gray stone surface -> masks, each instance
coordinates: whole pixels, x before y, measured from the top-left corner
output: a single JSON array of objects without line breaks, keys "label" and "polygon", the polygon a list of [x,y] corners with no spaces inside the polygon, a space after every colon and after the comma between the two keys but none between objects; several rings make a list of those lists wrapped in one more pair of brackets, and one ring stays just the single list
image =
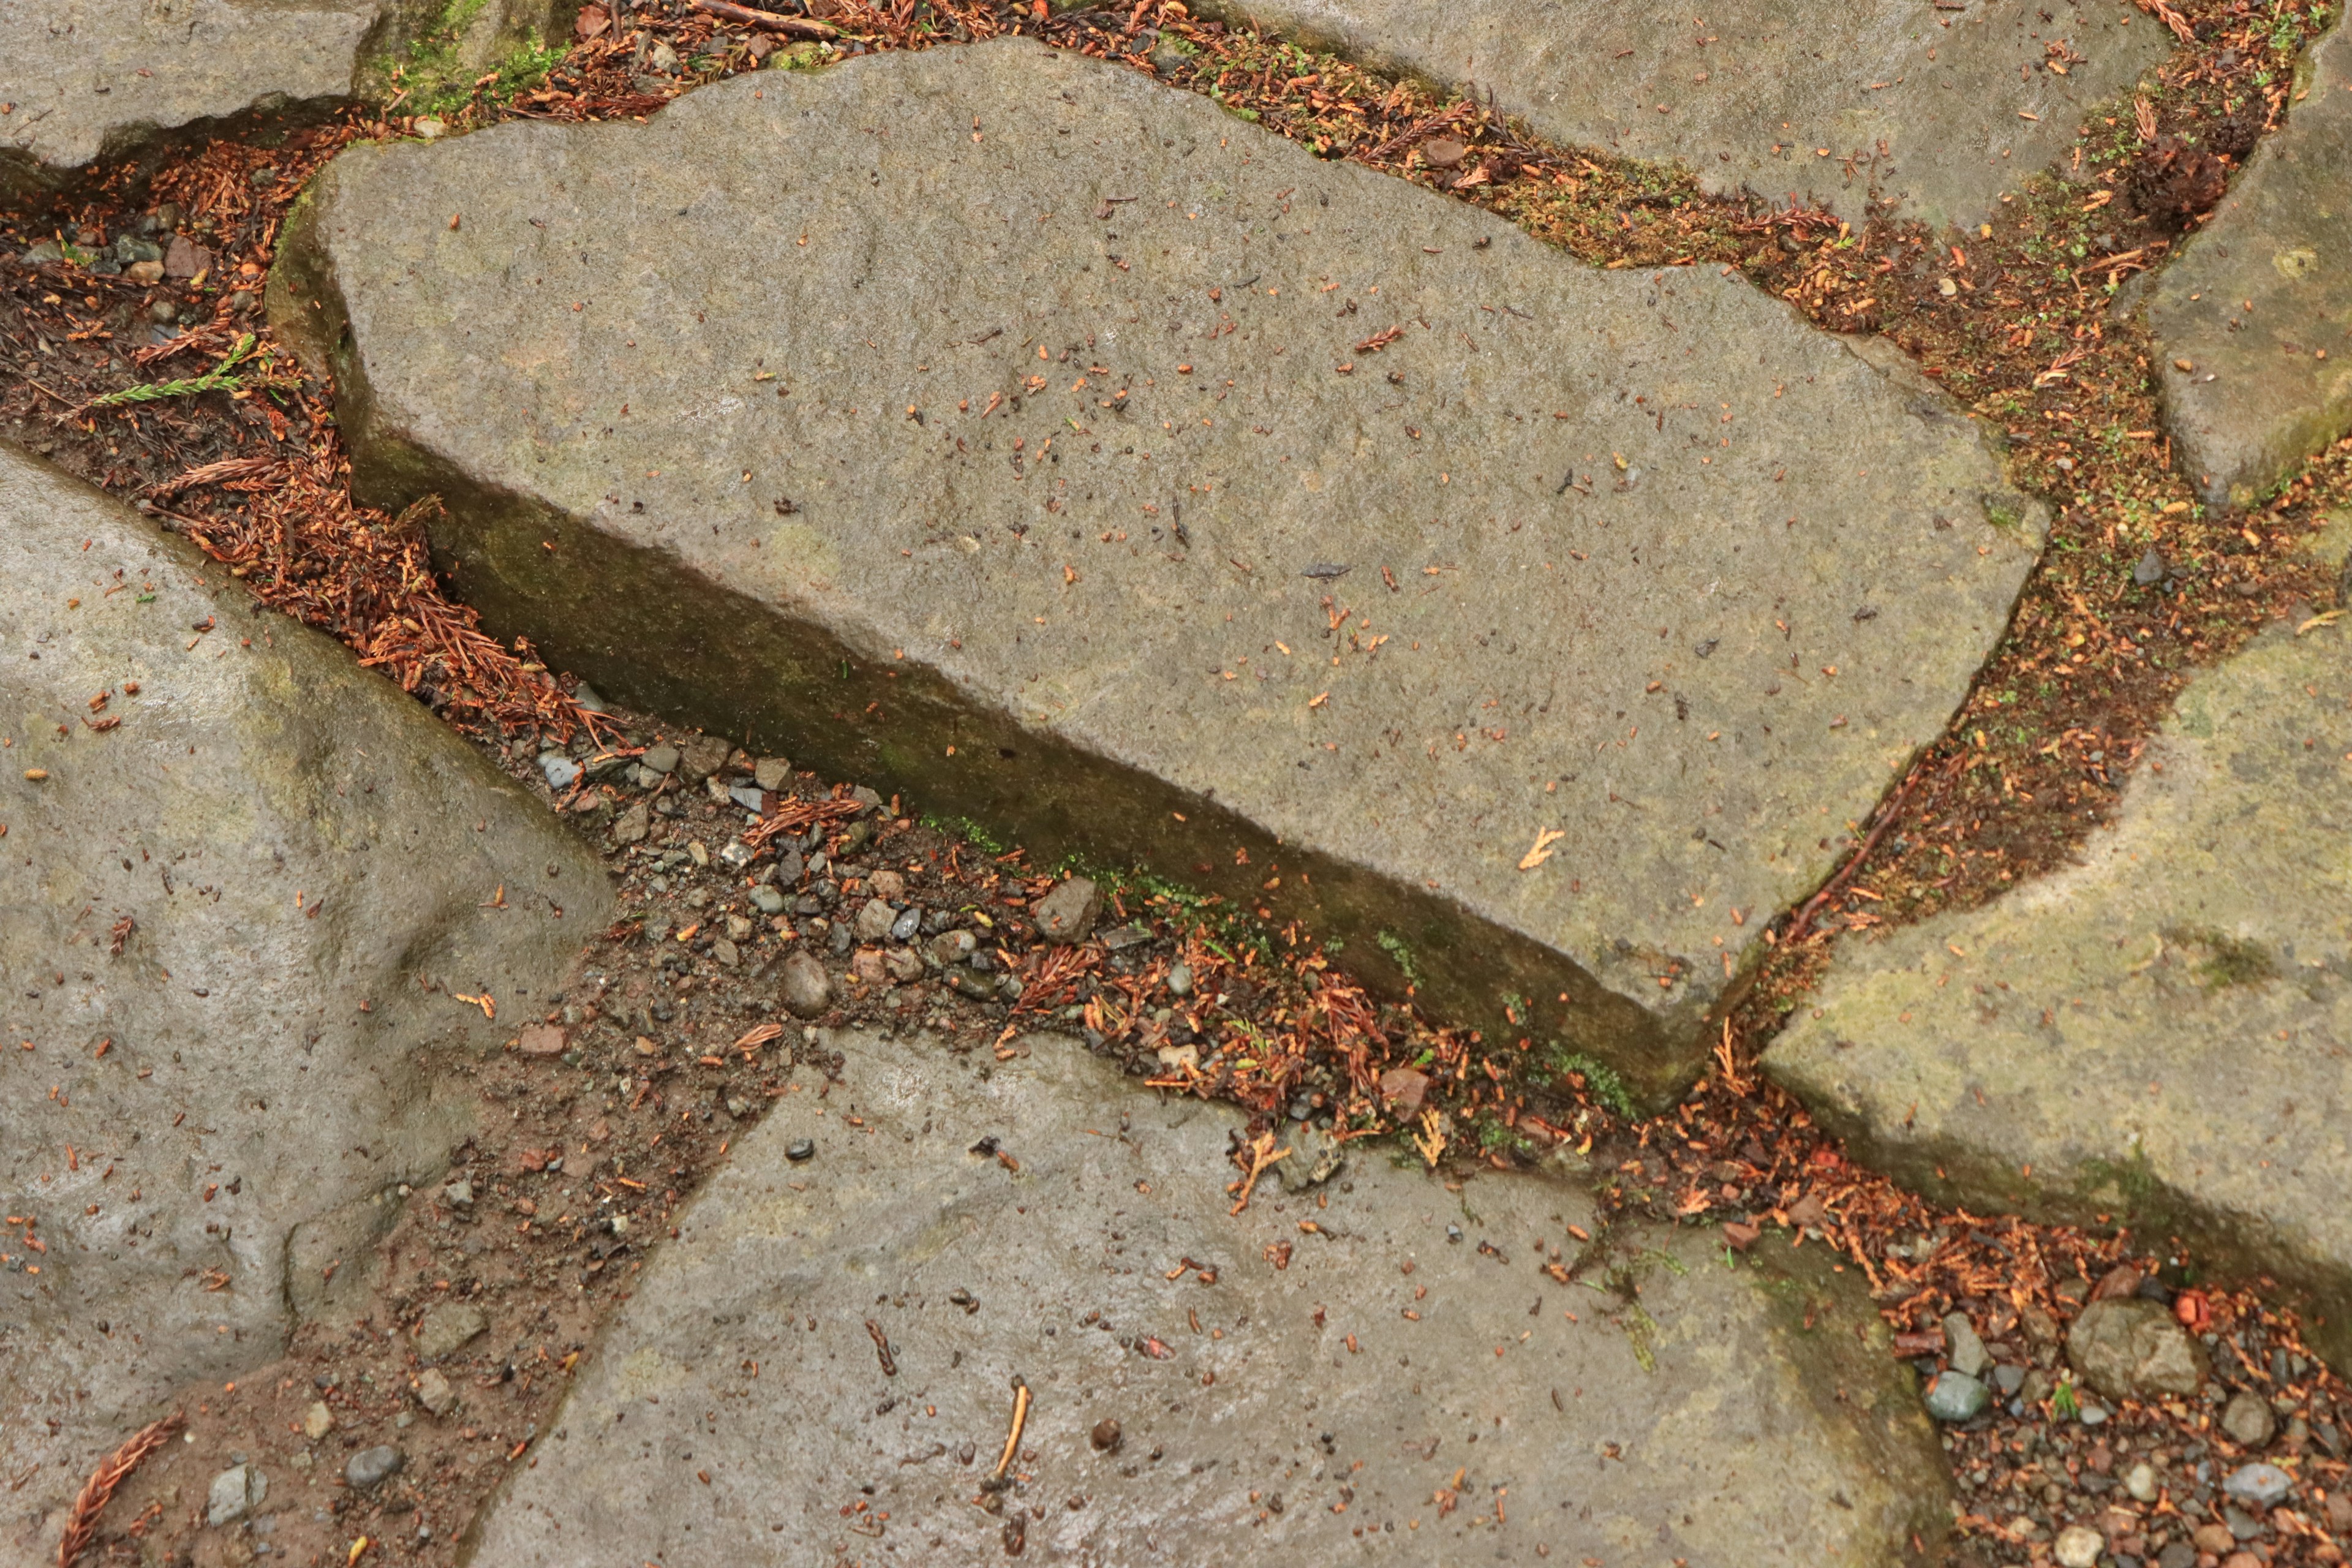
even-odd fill
[{"label": "gray stone surface", "polygon": [[2164,1304],[2137,1297],[2095,1300],[2085,1307],[2069,1328],[2066,1341],[2069,1363],[2091,1388],[2114,1399],[2149,1399],[2167,1394],[2183,1396],[2195,1393],[2204,1378],[2205,1360],[2194,1342]]},{"label": "gray stone surface", "polygon": [[[837,1035],[845,1077],[821,1100],[804,1079],[734,1151],[614,1322],[535,1454],[480,1526],[473,1560],[507,1568],[604,1562],[1000,1561],[1007,1521],[1024,1519],[1024,1560],[1048,1563],[1324,1563],[1528,1560],[1685,1561],[1692,1567],[1896,1563],[1912,1531],[1933,1542],[1948,1524],[1948,1481],[1914,1384],[1853,1273],[1832,1274],[1824,1249],[1769,1245],[1735,1262],[1699,1230],[1621,1234],[1588,1278],[1639,1295],[1552,1281],[1538,1268],[1594,1217],[1583,1189],[1548,1178],[1482,1176],[1456,1189],[1375,1153],[1318,1197],[1286,1198],[1265,1180],[1244,1213],[1229,1215],[1231,1112],[1140,1095],[1073,1041],[1034,1036],[1018,1061],[986,1073],[932,1040]],[[973,1507],[1005,1441],[1018,1376],[1034,1395],[1001,1516]],[[988,1134],[1020,1169],[969,1150]],[[802,1137],[820,1147],[806,1165],[784,1157]]]},{"label": "gray stone surface", "polygon": [[[156,134],[259,109],[347,99],[366,89],[392,60],[405,62],[416,87],[417,61],[406,51],[413,39],[436,33],[451,0],[0,0],[0,195],[62,184],[100,157],[121,155]],[[467,11],[467,24],[435,59],[448,71],[478,70],[531,29],[547,27],[551,0],[489,0]]]},{"label": "gray stone surface", "polygon": [[2352,1354],[2352,1215],[2341,1199],[2352,1175],[2346,1130],[2352,1105],[2352,655],[2340,627],[2318,627],[2300,640],[2282,629],[2193,681],[2128,785],[2118,820],[2086,845],[2084,864],[2018,889],[1984,910],[1933,920],[1874,943],[1845,945],[1816,1001],[1766,1054],[1766,1066],[1879,1167],[1946,1203],[2077,1222],[2107,1212],[2142,1235],[2189,1234],[2209,1264],[2273,1276],[2305,1291],[2308,1330],[2339,1365]]},{"label": "gray stone surface", "polygon": [[2307,455],[2352,428],[2352,275],[2342,263],[2352,245],[2352,42],[2339,25],[2300,61],[2286,123],[2262,142],[2216,211],[2155,281],[2147,314],[2159,346],[2162,396],[2181,466],[2213,504],[2252,505]]},{"label": "gray stone surface", "polygon": [[[1696,1071],[1704,1021],[1752,956],[1768,912],[1816,887],[1891,777],[1947,721],[2032,561],[2041,513],[2005,495],[1994,457],[1940,398],[1713,268],[1630,275],[1584,268],[1486,214],[1354,166],[1336,166],[1133,72],[1011,41],[739,79],[690,93],[643,127],[516,123],[446,143],[356,149],[335,161],[296,220],[271,291],[280,325],[331,359],[363,496],[441,495],[450,514],[435,537],[488,623],[629,700],[990,824],[1038,851],[1139,861],[1347,939],[1350,963],[1498,1032],[1508,995],[1535,998],[1534,1029],[1614,1063],[1648,1097]],[[1538,833],[1558,830],[1545,862],[1519,869]]]},{"label": "gray stone surface", "polygon": [[1812,5],[1799,0],[1730,0],[1699,9],[1615,0],[1471,0],[1438,7],[1412,0],[1253,0],[1231,11],[1444,84],[1470,83],[1549,139],[1685,164],[1711,192],[1751,191],[1777,202],[1795,192],[1860,223],[1874,188],[1912,218],[1971,225],[1991,213],[1998,197],[2065,153],[2087,109],[2126,89],[2171,52],[2175,40],[2161,25],[2123,0],[2070,0],[2064,6],[1993,0],[1945,11],[1906,0]]},{"label": "gray stone surface", "polygon": [[482,1309],[469,1302],[448,1302],[434,1306],[424,1314],[415,1334],[415,1350],[420,1360],[429,1363],[438,1361],[457,1352],[485,1331],[489,1324]]},{"label": "gray stone surface", "polygon": [[[328,1253],[298,1270],[289,1233],[433,1170],[472,1114],[452,1075],[470,1051],[497,1048],[610,912],[603,868],[531,799],[394,687],[323,637],[267,614],[195,552],[82,484],[8,447],[0,451],[0,1206],[31,1218],[47,1251],[30,1252],[13,1226],[0,1254],[0,1471],[26,1480],[10,1507],[37,1514],[68,1501],[93,1464],[189,1379],[218,1384],[280,1353],[298,1289],[339,1257],[356,1272],[364,1254]],[[494,996],[498,1024],[451,994]],[[481,907],[503,882],[508,908]]]}]

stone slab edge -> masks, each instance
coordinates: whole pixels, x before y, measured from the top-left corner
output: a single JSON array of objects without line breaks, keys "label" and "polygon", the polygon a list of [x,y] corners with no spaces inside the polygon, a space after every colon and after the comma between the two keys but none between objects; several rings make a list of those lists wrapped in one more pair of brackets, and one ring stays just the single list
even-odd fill
[{"label": "stone slab edge", "polygon": [[[661,650],[640,659],[581,665],[600,688],[753,749],[784,751],[825,772],[911,792],[910,810],[939,805],[1024,844],[1041,866],[1067,858],[1094,868],[1181,868],[1184,884],[1241,910],[1269,909],[1274,926],[1295,918],[1349,940],[1346,963],[1366,981],[1499,1040],[1528,1030],[1506,1007],[1508,997],[1565,994],[1565,1023],[1547,1030],[1563,1048],[1609,1063],[1641,1104],[1668,1106],[1701,1074],[1712,1023],[1740,1005],[1764,952],[1754,947],[1733,979],[1707,998],[1645,1006],[1605,984],[1566,953],[1467,910],[1454,899],[1281,839],[1221,804],[1021,723],[1015,715],[919,665],[881,666],[829,632],[717,584],[660,552],[625,543],[531,498],[485,484],[381,424],[351,343],[346,301],[316,230],[328,170],[290,210],[266,290],[268,321],[309,368],[332,380],[352,457],[354,491],[365,503],[397,508],[418,497],[438,497],[447,512],[432,529],[436,562],[488,623],[525,631],[559,659],[563,625],[598,623],[610,641]],[[1836,341],[1883,375],[1948,410],[1948,401],[1895,345],[1866,336]],[[718,704],[698,693],[730,689],[744,666],[778,672],[756,705]],[[2041,503],[2011,490],[2021,546],[2039,554],[2049,517]],[[725,641],[669,648],[681,607],[699,622],[730,628]],[[1306,875],[1268,892],[1248,868],[1284,855]],[[960,735],[952,775],[934,764],[932,740],[946,730]],[[858,733],[835,719],[876,705],[880,724]],[[1998,437],[1971,421],[1989,455],[2000,451]],[[1055,792],[1035,787],[1039,776],[1064,781]]]},{"label": "stone slab edge", "polygon": [[[369,30],[356,52],[350,87],[341,94],[296,100],[280,93],[263,93],[240,110],[173,123],[134,122],[112,132],[96,159],[71,169],[45,164],[19,150],[0,145],[0,202],[37,206],[78,195],[121,159],[134,159],[133,185],[142,185],[172,156],[215,138],[245,136],[266,125],[293,130],[324,122],[338,110],[358,102],[387,102],[398,90],[390,75],[440,17],[462,6],[465,0],[393,0]],[[451,54],[457,69],[480,74],[535,36],[543,40],[566,34],[584,0],[491,0],[468,20]]]}]

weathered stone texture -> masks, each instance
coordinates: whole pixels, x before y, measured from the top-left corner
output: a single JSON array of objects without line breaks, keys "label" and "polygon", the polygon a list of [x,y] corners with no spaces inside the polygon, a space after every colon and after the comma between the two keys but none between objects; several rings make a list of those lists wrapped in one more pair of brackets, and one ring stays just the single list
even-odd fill
[{"label": "weathered stone texture", "polygon": [[[123,154],[158,133],[254,110],[343,100],[362,89],[373,68],[401,60],[416,68],[404,49],[415,37],[431,35],[452,68],[480,67],[530,29],[546,27],[551,0],[499,0],[454,6],[446,0],[0,0],[0,195],[64,184],[98,158]],[[465,26],[445,36],[444,21],[458,14]]]},{"label": "weathered stone texture", "polygon": [[[435,492],[448,508],[435,542],[488,620],[614,692],[1058,847],[1141,861],[1345,937],[1350,962],[1499,1030],[1510,994],[1534,999],[1534,1028],[1618,1063],[1646,1096],[1696,1072],[1704,1022],[1751,956],[1769,912],[1815,887],[1893,774],[1943,725],[2003,625],[2041,531],[1976,430],[1940,399],[1713,268],[1615,274],[1580,267],[1489,216],[1360,168],[1334,165],[1129,71],[1011,41],[739,79],[688,94],[645,127],[512,124],[441,144],[353,149],[323,173],[272,285],[276,319],[332,361],[363,496],[393,506]],[[1559,830],[1546,861],[1520,869],[1539,831]]]},{"label": "weathered stone texture", "polygon": [[2149,296],[2147,316],[2161,350],[2161,391],[2181,466],[2214,505],[2254,503],[2307,456],[2352,427],[2352,272],[2344,264],[2352,248],[2352,43],[2339,26],[2300,62],[2286,124],[2263,141],[2211,217],[2158,279]]},{"label": "weathered stone texture", "polygon": [[1232,13],[1444,84],[1469,83],[1549,139],[1685,164],[1709,191],[1813,198],[1859,225],[1874,193],[1928,223],[1973,225],[1993,213],[1999,197],[2065,153],[2087,109],[2129,88],[2174,48],[2172,35],[2145,13],[2121,0],[2072,0],[2058,7],[2028,0],[1990,0],[1948,11],[1906,0],[1818,5],[1797,0],[1735,0],[1701,8],[1613,0],[1472,0],[1439,7],[1416,0],[1255,0]]},{"label": "weathered stone texture", "polygon": [[[475,1561],[520,1568],[607,1561],[828,1563],[842,1555],[994,1562],[1018,1517],[1025,1561],[1103,1563],[1416,1563],[1507,1557],[1685,1562],[1693,1568],[1896,1564],[1914,1531],[1934,1543],[1950,1523],[1942,1451],[1856,1274],[1832,1272],[1822,1248],[1769,1245],[1734,1261],[1699,1232],[1642,1228],[1617,1236],[1576,1286],[1552,1280],[1540,1265],[1580,1257],[1569,1226],[1595,1228],[1590,1194],[1562,1180],[1485,1175],[1456,1189],[1362,1147],[1325,1186],[1286,1197],[1269,1174],[1233,1216],[1230,1110],[1139,1095],[1072,1040],[1032,1037],[1020,1058],[985,1072],[933,1040],[837,1036],[845,1077],[821,1100],[805,1078],[735,1150],[626,1302],[517,1481],[481,1524]],[[1018,1376],[1034,1395],[1000,1513],[973,1506],[1004,1445]]]},{"label": "weathered stone texture", "polygon": [[[30,1479],[9,1507],[37,1514],[68,1501],[92,1465],[187,1380],[222,1381],[281,1352],[292,1313],[329,1261],[362,1274],[370,1226],[345,1222],[386,1186],[430,1173],[473,1114],[448,1078],[469,1050],[496,1046],[562,979],[575,948],[610,912],[602,865],[540,806],[410,699],[330,640],[257,606],[203,558],[87,486],[10,448],[0,451],[0,1198],[28,1223],[0,1242],[0,1468]],[[289,1231],[324,1225],[362,1249],[310,1256],[297,1279]],[[458,995],[491,997],[498,1023]]]},{"label": "weathered stone texture", "polygon": [[2114,1214],[2143,1235],[2189,1234],[2209,1265],[2272,1274],[2303,1293],[2318,1342],[2341,1365],[2352,1352],[2352,1223],[2341,1196],[2352,1180],[2352,666],[2339,628],[2317,628],[2300,640],[2283,630],[2194,681],[2130,783],[2119,819],[2087,846],[2084,861],[1976,911],[1935,919],[1874,943],[1846,945],[1820,995],[1766,1056],[1766,1066],[1884,1169],[1946,1202],[2062,1221]]}]

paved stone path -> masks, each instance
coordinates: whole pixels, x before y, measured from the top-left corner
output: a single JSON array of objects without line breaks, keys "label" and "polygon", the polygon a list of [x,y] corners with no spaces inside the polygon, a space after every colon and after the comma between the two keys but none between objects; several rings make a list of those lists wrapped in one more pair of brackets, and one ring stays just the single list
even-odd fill
[{"label": "paved stone path", "polygon": [[2344,1124],[2352,1101],[2352,657],[2338,628],[2297,637],[2284,629],[2190,686],[2176,716],[2132,778],[2119,821],[2089,846],[2085,864],[2020,889],[1986,910],[1929,921],[1843,954],[1822,994],[1768,1052],[1767,1067],[1900,1179],[1958,1205],[2084,1223],[2094,1213],[2118,1213],[2148,1236],[2184,1226],[2209,1257],[2294,1283],[2314,1306],[2330,1354],[2352,1355],[2352,1230],[2340,1197],[2352,1173]]},{"label": "paved stone path", "polygon": [[2352,282],[2336,261],[2352,243],[2352,196],[2346,181],[2352,165],[2352,47],[2340,26],[2308,51],[2298,71],[2286,124],[2257,150],[2212,216],[2155,281],[2146,313],[2159,343],[2168,426],[2179,446],[2181,464],[2213,505],[2248,505],[2262,498],[2307,456],[2352,427]]},{"label": "paved stone path", "polygon": [[28,455],[0,447],[0,734],[11,742],[0,776],[0,971],[9,981],[0,1003],[0,1199],[9,1214],[39,1215],[44,1252],[11,1229],[0,1284],[0,1468],[35,1480],[14,1506],[38,1511],[68,1501],[91,1467],[177,1385],[227,1379],[278,1353],[298,1308],[321,1306],[323,1266],[361,1256],[376,1193],[437,1170],[476,1109],[445,1082],[450,1062],[509,1037],[457,993],[515,1011],[554,985],[611,904],[601,862],[467,744],[336,643],[255,606],[190,546]]},{"label": "paved stone path", "polygon": [[[1770,918],[1822,885],[1892,778],[1941,730],[2003,627],[2042,528],[1976,429],[1885,347],[1836,340],[1714,270],[1592,271],[1482,213],[1278,140],[1136,72],[1011,41],[746,76],[692,92],[644,125],[513,123],[443,143],[353,147],[323,173],[289,233],[270,310],[336,383],[362,500],[444,499],[436,541],[488,622],[630,701],[1060,850],[1150,865],[1277,920],[1306,915],[1438,1014],[1589,1050],[1655,1101],[1689,1079]],[[1947,1532],[1953,1485],[1919,1390],[1857,1278],[1819,1247],[1599,1222],[1590,1187],[1563,1172],[1450,1182],[1307,1132],[1234,1214],[1232,1111],[1139,1094],[1073,1041],[1040,1035],[985,1067],[926,1037],[812,1034],[842,1057],[835,1080],[803,1071],[663,1241],[552,1425],[466,1549],[476,1563],[1485,1560],[1890,1565]],[[294,1322],[341,1314],[394,1183],[431,1178],[476,1111],[448,1069],[504,1036],[609,910],[598,863],[536,805],[339,648],[250,607],[187,548],[26,456],[0,449],[0,971],[2,1184],[56,1246],[0,1265],[0,1464],[38,1517],[169,1392],[275,1356]],[[1847,945],[1765,1065],[1874,1163],[1943,1202],[2069,1221],[2112,1215],[2300,1294],[2318,1349],[2352,1365],[2343,1052],[2352,1030],[2352,666],[2337,625],[2277,631],[2194,682],[2084,863],[1977,910]],[[1707,186],[1972,224],[2170,50],[2170,34],[2125,4],[1738,7],[1705,20],[1588,0],[1551,7],[1275,0],[1260,17],[1444,81],[1474,81],[1551,138],[1686,163]],[[2211,505],[2243,505],[2351,422],[2342,391],[2342,39],[2313,51],[2287,121],[2147,295],[2176,442]],[[1,191],[52,186],[154,134],[274,101],[337,100],[444,11],[416,0],[320,0],[308,11],[199,0],[0,0]],[[2068,1364],[2103,1398],[2218,1394],[2202,1348],[2153,1301],[2099,1300],[2067,1325]],[[2011,1398],[2057,1369],[2053,1323],[2029,1374],[1960,1323],[1947,1345]],[[477,1308],[446,1303],[415,1342],[424,1363],[482,1332]],[[460,52],[549,12],[493,0]],[[468,1396],[435,1368],[414,1392],[436,1420]],[[1939,1381],[1944,1419],[1969,1420],[1986,1386]],[[2231,1405],[2222,1426],[2258,1450],[2273,1415]],[[1019,1379],[1026,1424],[998,1474]]]},{"label": "paved stone path", "polygon": [[1152,864],[1270,910],[1305,913],[1454,1014],[1502,1029],[1507,996],[1534,997],[1537,1027],[1618,1065],[1646,1096],[1668,1092],[1696,1072],[1704,1020],[1756,947],[1765,913],[1807,893],[1838,859],[1837,833],[1944,723],[2001,626],[2039,538],[2040,510],[2008,492],[1979,434],[1940,398],[1712,268],[1633,275],[1585,268],[1486,215],[1354,166],[1336,166],[1133,72],[1011,41],[736,79],[695,92],[645,127],[513,124],[444,144],[353,149],[326,171],[274,289],[278,321],[331,348],[362,493],[391,507],[437,492],[467,592],[502,634],[522,633],[605,690],[892,784],[1055,848]]},{"label": "paved stone path", "polygon": [[[402,46],[438,24],[452,6],[443,0],[0,0],[0,196],[19,196],[68,183],[97,159],[130,153],[153,135],[254,109],[349,99],[373,67],[407,58]],[[450,46],[452,58],[476,68],[531,27],[545,31],[553,10],[548,0],[488,0],[463,7],[467,26]]]},{"label": "paved stone path", "polygon": [[1437,7],[1414,0],[1270,0],[1246,8],[1260,22],[1444,84],[1470,83],[1547,139],[1686,165],[1710,192],[1752,192],[1778,203],[1797,193],[1859,224],[1874,193],[1929,224],[1972,226],[1992,213],[1998,198],[2063,155],[2089,108],[2129,88],[2172,51],[2173,37],[2149,16],[2122,0],[2086,0],[2059,8],[2009,0],[1938,10],[1906,0],[1815,6],[1798,0],[1731,0],[1700,8],[1580,0],[1532,7],[1515,0],[1473,0]]},{"label": "paved stone path", "polygon": [[[1225,1152],[1240,1120],[1222,1108],[1139,1094],[1070,1039],[1030,1037],[1023,1058],[988,1070],[929,1040],[854,1034],[829,1040],[846,1058],[839,1084],[804,1071],[688,1213],[554,1421],[553,1438],[487,1519],[475,1560],[521,1568],[583,1562],[997,1561],[1108,1563],[1527,1561],[1539,1541],[1556,1560],[1684,1560],[1693,1568],[1895,1562],[1914,1531],[1934,1540],[1949,1520],[1942,1453],[1857,1275],[1832,1273],[1824,1248],[1767,1247],[1737,1260],[1698,1232],[1637,1228],[1584,1247],[1569,1230],[1597,1228],[1585,1189],[1535,1175],[1442,1182],[1366,1149],[1320,1185],[1287,1194],[1271,1174],[1234,1217]],[[1008,1433],[1018,1376],[1033,1393],[1009,1488],[979,1510]]]}]

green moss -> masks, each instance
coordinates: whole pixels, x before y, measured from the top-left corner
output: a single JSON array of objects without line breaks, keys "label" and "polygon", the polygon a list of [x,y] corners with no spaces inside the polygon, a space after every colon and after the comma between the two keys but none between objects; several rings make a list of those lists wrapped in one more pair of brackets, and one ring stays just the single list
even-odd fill
[{"label": "green moss", "polygon": [[[488,8],[488,0],[449,0],[443,9],[411,37],[404,57],[395,57],[390,65],[388,87],[405,93],[400,107],[414,114],[448,117],[468,107],[481,95],[500,100],[538,86],[562,57],[562,49],[547,46],[534,30],[517,43],[486,72],[471,68],[464,58],[465,40]],[[487,74],[494,79],[476,85]]]},{"label": "green moss", "polygon": [[1556,1078],[1578,1077],[1591,1098],[1619,1118],[1629,1121],[1638,1120],[1638,1108],[1623,1078],[1612,1068],[1586,1053],[1571,1050],[1557,1039],[1546,1046],[1544,1060]]},{"label": "green moss", "polygon": [[831,64],[835,57],[829,46],[817,41],[803,41],[775,51],[769,57],[768,68],[798,71],[815,70]]},{"label": "green moss", "polygon": [[1411,948],[1403,940],[1389,931],[1382,930],[1376,934],[1375,942],[1395,963],[1409,985],[1419,986],[1423,980]]},{"label": "green moss", "polygon": [[2260,944],[2235,938],[2212,927],[2171,927],[2161,932],[2167,942],[2184,948],[2203,948],[2206,956],[2193,970],[2199,984],[2209,992],[2217,992],[2236,986],[2259,984],[2277,977],[2279,970],[2274,957]]}]

